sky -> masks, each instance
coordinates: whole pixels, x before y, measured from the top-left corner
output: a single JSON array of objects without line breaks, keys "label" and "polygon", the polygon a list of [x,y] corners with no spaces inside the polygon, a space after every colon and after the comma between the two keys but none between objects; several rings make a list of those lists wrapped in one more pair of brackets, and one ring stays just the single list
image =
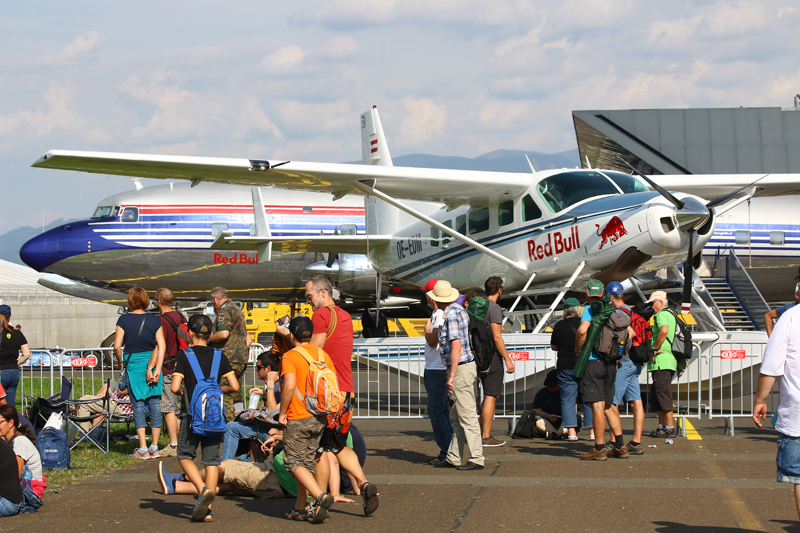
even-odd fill
[{"label": "sky", "polygon": [[800,7],[787,0],[741,1],[565,0],[558,2],[512,0],[294,1],[164,2],[27,2],[5,3],[0,24],[0,233],[24,225],[39,226],[59,218],[88,217],[102,197],[133,188],[130,179],[29,168],[48,149],[62,149],[339,162],[360,160],[359,114],[377,104],[392,155],[419,153],[473,157],[501,148],[553,153],[576,148],[571,110],[718,107],[789,107],[800,90]]}]

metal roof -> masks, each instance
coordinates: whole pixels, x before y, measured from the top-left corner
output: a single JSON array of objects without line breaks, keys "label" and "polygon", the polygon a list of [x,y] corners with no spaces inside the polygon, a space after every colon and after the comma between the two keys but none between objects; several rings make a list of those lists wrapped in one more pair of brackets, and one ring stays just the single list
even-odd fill
[{"label": "metal roof", "polygon": [[29,267],[20,265],[3,260],[0,260],[0,287],[5,286],[13,286],[17,287],[24,286],[29,286],[42,287],[37,283],[42,274]]}]

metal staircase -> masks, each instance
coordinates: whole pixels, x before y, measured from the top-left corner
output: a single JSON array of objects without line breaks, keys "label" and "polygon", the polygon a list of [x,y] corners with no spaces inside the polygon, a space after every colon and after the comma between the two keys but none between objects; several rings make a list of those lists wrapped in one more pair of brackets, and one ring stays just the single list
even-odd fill
[{"label": "metal staircase", "polygon": [[723,323],[727,330],[744,331],[755,331],[757,329],[741,304],[725,278],[703,278],[703,282],[709,294],[712,298],[722,317]]}]

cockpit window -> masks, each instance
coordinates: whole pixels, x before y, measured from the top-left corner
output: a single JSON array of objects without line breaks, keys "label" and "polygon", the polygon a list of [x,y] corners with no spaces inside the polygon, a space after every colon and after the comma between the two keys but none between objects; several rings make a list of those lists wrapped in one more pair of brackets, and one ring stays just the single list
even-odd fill
[{"label": "cockpit window", "polygon": [[98,206],[95,211],[91,218],[102,218],[114,216],[115,207],[111,206]]},{"label": "cockpit window", "polygon": [[579,172],[567,172],[548,177],[539,182],[536,188],[538,193],[553,213],[557,213],[584,200],[595,197],[609,195],[616,195],[620,193],[609,179],[598,172],[592,171],[583,171]]},{"label": "cockpit window", "polygon": [[121,222],[126,223],[133,223],[138,222],[139,216],[139,212],[138,207],[126,207],[122,209],[121,216]]},{"label": "cockpit window", "polygon": [[603,173],[611,179],[624,193],[647,192],[648,190],[646,186],[633,176],[619,172],[613,171],[603,171]]}]

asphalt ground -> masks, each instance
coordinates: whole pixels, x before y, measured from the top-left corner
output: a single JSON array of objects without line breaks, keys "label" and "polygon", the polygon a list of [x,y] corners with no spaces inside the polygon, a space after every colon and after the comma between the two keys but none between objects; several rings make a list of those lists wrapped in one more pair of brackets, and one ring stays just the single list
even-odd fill
[{"label": "asphalt ground", "polygon": [[[693,420],[694,438],[675,438],[673,444],[644,436],[645,455],[599,462],[578,460],[579,453],[590,448],[585,429],[579,442],[509,439],[507,446],[485,449],[486,467],[483,471],[466,472],[434,468],[426,463],[436,454],[428,420],[356,420],[368,446],[366,474],[380,488],[381,507],[372,517],[364,517],[360,504],[335,504],[327,521],[321,525],[287,521],[282,516],[293,506],[293,499],[265,500],[234,496],[220,496],[214,503],[215,523],[191,523],[189,517],[194,501],[191,496],[163,496],[156,479],[158,460],[149,460],[111,474],[88,478],[55,494],[47,490],[44,507],[37,513],[2,519],[0,531],[151,531],[155,532],[284,530],[369,531],[477,532],[518,531],[687,532],[800,531],[791,485],[775,481],[776,432],[772,429],[756,430],[749,419],[738,419],[734,436],[724,436],[724,419]],[[163,459],[170,473],[180,471],[176,458]],[[495,422],[495,437],[507,432],[506,420]],[[655,428],[655,419],[646,419],[645,433]],[[622,421],[628,439],[633,421]]]}]

